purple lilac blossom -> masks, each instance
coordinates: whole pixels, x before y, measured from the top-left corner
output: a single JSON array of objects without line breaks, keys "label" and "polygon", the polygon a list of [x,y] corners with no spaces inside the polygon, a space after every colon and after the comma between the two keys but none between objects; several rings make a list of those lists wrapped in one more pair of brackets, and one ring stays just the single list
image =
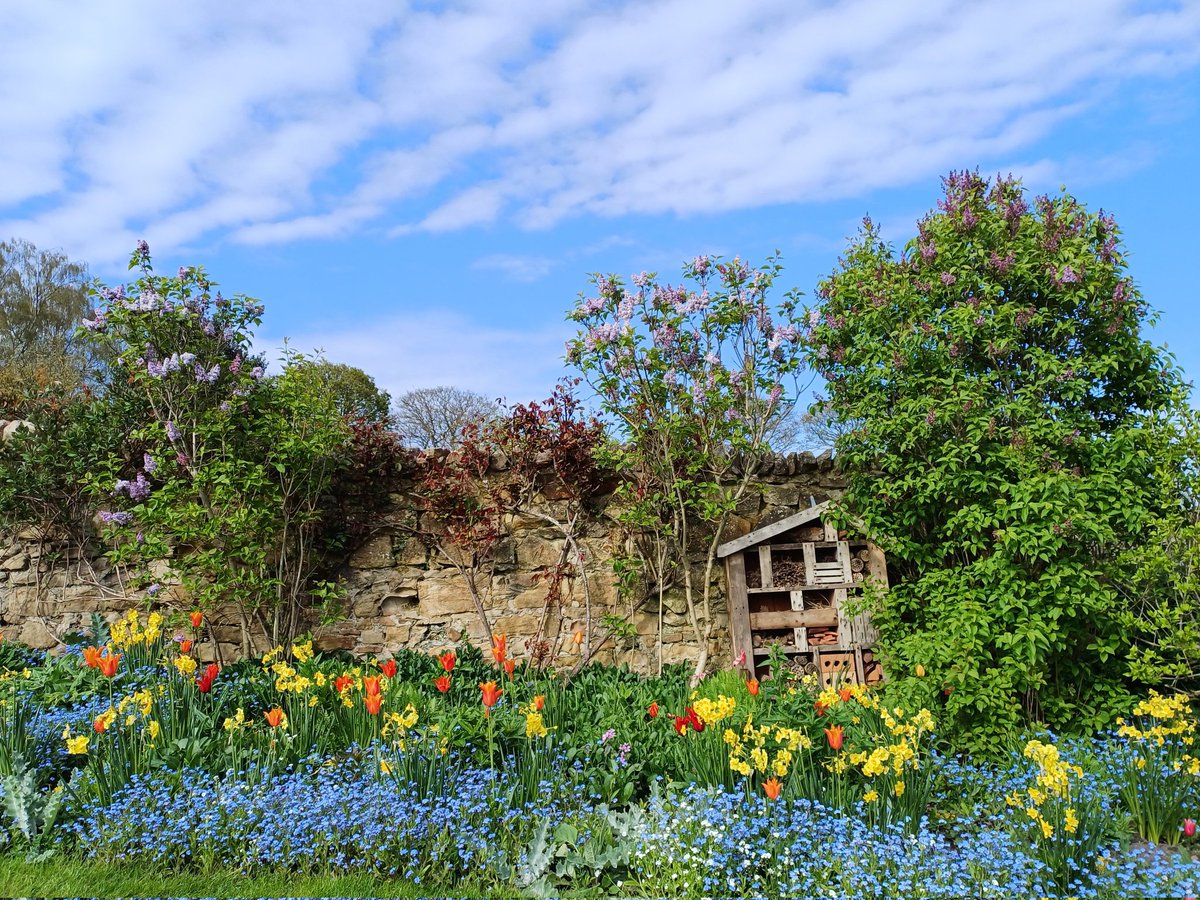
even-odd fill
[{"label": "purple lilac blossom", "polygon": [[122,526],[130,524],[133,519],[132,513],[121,511],[116,512],[106,511],[102,511],[98,514],[103,522]]},{"label": "purple lilac blossom", "polygon": [[144,453],[143,460],[143,467],[146,473],[152,473],[156,470],[157,465],[153,457],[148,453]]},{"label": "purple lilac blossom", "polygon": [[180,432],[173,422],[169,421],[166,424],[166,432],[169,440],[173,442],[177,441],[182,437]]}]

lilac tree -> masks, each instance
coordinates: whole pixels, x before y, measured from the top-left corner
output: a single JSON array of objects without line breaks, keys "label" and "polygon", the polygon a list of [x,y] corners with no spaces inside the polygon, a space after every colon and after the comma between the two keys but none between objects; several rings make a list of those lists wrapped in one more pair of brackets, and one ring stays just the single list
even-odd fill
[{"label": "lilac tree", "polygon": [[627,475],[618,491],[622,521],[634,535],[635,553],[618,564],[626,589],[652,583],[647,597],[657,594],[659,622],[658,656],[661,668],[664,594],[670,587],[679,587],[698,650],[695,672],[697,679],[705,672],[715,623],[712,590],[716,552],[735,506],[751,491],[752,473],[734,467],[738,455],[766,450],[768,434],[800,366],[800,349],[794,296],[774,305],[767,295],[780,268],[775,257],[756,270],[737,258],[727,262],[703,256],[686,265],[683,273],[692,286],[663,284],[646,272],[632,277],[629,289],[617,277],[595,277],[596,295],[583,299],[570,316],[582,329],[568,345],[568,358],[596,391],[604,414],[615,424],[621,443],[611,446],[612,463]]},{"label": "lilac tree", "polygon": [[110,352],[114,377],[128,384],[142,404],[140,423],[130,434],[126,452],[91,480],[93,495],[107,507],[101,513],[114,560],[138,572],[134,582],[152,596],[172,596],[177,603],[208,609],[226,607],[237,612],[243,653],[252,652],[260,638],[272,643],[289,639],[302,628],[302,604],[310,593],[329,595],[330,586],[309,583],[315,569],[314,540],[320,520],[319,500],[339,465],[337,452],[349,433],[330,394],[314,390],[312,379],[304,377],[303,357],[291,354],[280,377],[266,378],[263,362],[250,350],[252,328],[260,323],[263,307],[248,297],[225,298],[200,268],[180,268],[175,278],[153,275],[147,244],[141,241],[129,264],[141,273],[130,289],[98,287],[99,306],[85,325]]}]

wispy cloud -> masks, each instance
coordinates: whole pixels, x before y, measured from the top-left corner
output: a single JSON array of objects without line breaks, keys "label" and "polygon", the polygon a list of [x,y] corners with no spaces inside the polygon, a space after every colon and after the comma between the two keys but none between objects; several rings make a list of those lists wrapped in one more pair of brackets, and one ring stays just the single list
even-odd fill
[{"label": "wispy cloud", "polygon": [[[562,360],[566,340],[574,334],[565,323],[533,330],[490,326],[456,313],[431,312],[359,322],[349,327],[288,336],[288,346],[304,354],[319,350],[331,361],[356,366],[371,374],[378,386],[395,396],[416,388],[449,385],[473,390],[486,396],[519,403],[543,399],[565,371]],[[283,336],[263,335],[255,345],[271,359],[280,359]]]},{"label": "wispy cloud", "polygon": [[[536,230],[582,215],[703,214],[781,203],[843,198],[930,178],[954,166],[1008,161],[1097,106],[1116,86],[1132,79],[1168,79],[1200,62],[1200,3],[1141,7],[1120,0],[896,3],[892,0],[770,0],[749,4],[702,0],[609,3],[463,0],[404,8],[386,0],[337,5],[313,0],[243,4],[165,4],[147,0],[46,1],[0,7],[0,83],[23,88],[5,95],[0,121],[0,234],[17,234],[97,261],[122,257],[139,236],[175,247],[219,235],[250,246],[343,235],[367,228],[394,235],[460,230],[507,219]],[[1115,171],[1130,152],[1107,147],[1101,163]]]},{"label": "wispy cloud", "polygon": [[553,260],[539,256],[527,256],[504,254],[490,254],[474,261],[471,267],[475,269],[496,271],[515,281],[529,283],[538,281],[551,271],[554,265]]}]

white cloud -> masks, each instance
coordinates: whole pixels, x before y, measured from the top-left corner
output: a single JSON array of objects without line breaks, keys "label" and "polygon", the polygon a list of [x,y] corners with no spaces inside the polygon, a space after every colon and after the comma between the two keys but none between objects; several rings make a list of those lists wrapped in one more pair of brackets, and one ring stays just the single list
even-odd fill
[{"label": "white cloud", "polygon": [[[251,245],[342,235],[371,225],[393,235],[457,230],[509,218],[534,229],[580,215],[693,214],[844,197],[927,179],[952,167],[978,163],[985,169],[1023,154],[1135,78],[1167,81],[1200,62],[1200,4],[1143,9],[1119,0],[897,3],[892,0],[771,0],[742,4],[713,0],[664,0],[617,3],[461,0],[404,9],[386,0],[339,5],[307,0],[289,2],[164,4],[146,0],[29,0],[0,7],[0,84],[19,85],[0,105],[0,229],[100,261],[123,256],[138,236],[174,247],[222,234]],[[1105,147],[1110,162],[1131,153]]]},{"label": "white cloud", "polygon": [[545,257],[504,254],[490,254],[474,261],[471,265],[473,269],[496,271],[515,281],[522,282],[534,282],[540,280],[553,269],[554,261]]},{"label": "white cloud", "polygon": [[[322,349],[327,360],[356,366],[371,374],[378,386],[394,396],[416,388],[449,385],[469,389],[492,398],[504,398],[511,403],[544,399],[565,371],[562,361],[565,343],[574,333],[566,323],[530,330],[485,325],[455,313],[429,312],[361,322],[347,328],[289,336],[288,345],[303,354]],[[255,344],[273,360],[278,360],[283,341],[279,336],[260,336]]]}]

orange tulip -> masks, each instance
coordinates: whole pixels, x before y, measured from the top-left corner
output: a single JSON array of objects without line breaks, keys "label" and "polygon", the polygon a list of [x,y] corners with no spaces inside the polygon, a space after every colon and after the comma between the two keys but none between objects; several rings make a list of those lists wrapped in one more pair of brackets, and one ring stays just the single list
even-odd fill
[{"label": "orange tulip", "polygon": [[829,746],[833,751],[840,751],[843,745],[844,731],[843,726],[837,725],[825,729],[825,732]]},{"label": "orange tulip", "polygon": [[190,621],[193,628],[198,629],[200,628],[203,621],[203,614],[200,610],[195,610],[190,613]]},{"label": "orange tulip", "polygon": [[822,717],[824,716],[829,705],[818,700],[813,704],[818,717]]},{"label": "orange tulip", "polygon": [[337,676],[334,680],[334,685],[335,689],[339,694],[354,683],[354,677],[347,675],[343,675],[341,676]]},{"label": "orange tulip", "polygon": [[503,664],[506,658],[506,635],[496,635],[492,637],[493,646],[492,653],[497,664]]},{"label": "orange tulip", "polygon": [[503,667],[508,677],[512,679],[516,664],[514,660],[510,658],[505,660],[503,663]]},{"label": "orange tulip", "polygon": [[442,693],[446,693],[450,690],[451,682],[451,677],[447,673],[435,679],[435,685],[438,691]]},{"label": "orange tulip", "polygon": [[544,695],[536,695],[533,699],[533,704],[535,711],[541,711],[544,709],[545,701]]},{"label": "orange tulip", "polygon": [[381,693],[380,678],[376,676],[363,677],[363,688],[366,695],[371,696],[376,696]]},{"label": "orange tulip", "polygon": [[439,661],[444,671],[448,674],[453,671],[456,661],[456,653],[452,650],[448,650],[439,657]]},{"label": "orange tulip", "polygon": [[393,678],[396,676],[397,666],[395,659],[390,659],[380,665],[380,669],[383,675],[389,678]]},{"label": "orange tulip", "polygon": [[838,693],[839,697],[842,702],[849,702],[853,696],[853,692],[849,687],[840,689]]},{"label": "orange tulip", "polygon": [[364,696],[363,701],[367,712],[372,715],[378,715],[381,709],[382,697],[378,693]]},{"label": "orange tulip", "polygon": [[574,644],[578,649],[582,644],[584,639],[584,635],[582,630],[576,630],[573,635],[572,640]]},{"label": "orange tulip", "polygon": [[756,679],[752,678],[747,682],[747,686],[750,696],[758,696],[760,688],[760,682]]},{"label": "orange tulip", "polygon": [[659,713],[659,706],[657,701],[653,701],[647,709],[647,715],[651,718],[656,718]]},{"label": "orange tulip", "polygon": [[284,712],[280,707],[276,707],[263,713],[269,726],[273,728],[279,727],[282,723],[284,719]]},{"label": "orange tulip", "polygon": [[104,733],[107,729],[108,725],[108,720],[103,714],[94,720],[93,727],[95,733],[100,734]]},{"label": "orange tulip", "polygon": [[83,664],[90,668],[98,668],[102,653],[99,647],[86,647],[82,649]]},{"label": "orange tulip", "polygon": [[179,649],[181,654],[187,654],[191,651],[193,643],[191,640],[185,639],[180,642]]},{"label": "orange tulip", "polygon": [[494,706],[503,692],[495,682],[479,683],[482,694],[482,703],[490,716],[490,708]]},{"label": "orange tulip", "polygon": [[781,783],[777,778],[772,777],[763,784],[764,791],[768,799],[773,801],[779,798],[782,787]]},{"label": "orange tulip", "polygon": [[119,653],[111,656],[105,655],[99,657],[97,665],[103,676],[110,678],[115,676],[121,656]]}]

